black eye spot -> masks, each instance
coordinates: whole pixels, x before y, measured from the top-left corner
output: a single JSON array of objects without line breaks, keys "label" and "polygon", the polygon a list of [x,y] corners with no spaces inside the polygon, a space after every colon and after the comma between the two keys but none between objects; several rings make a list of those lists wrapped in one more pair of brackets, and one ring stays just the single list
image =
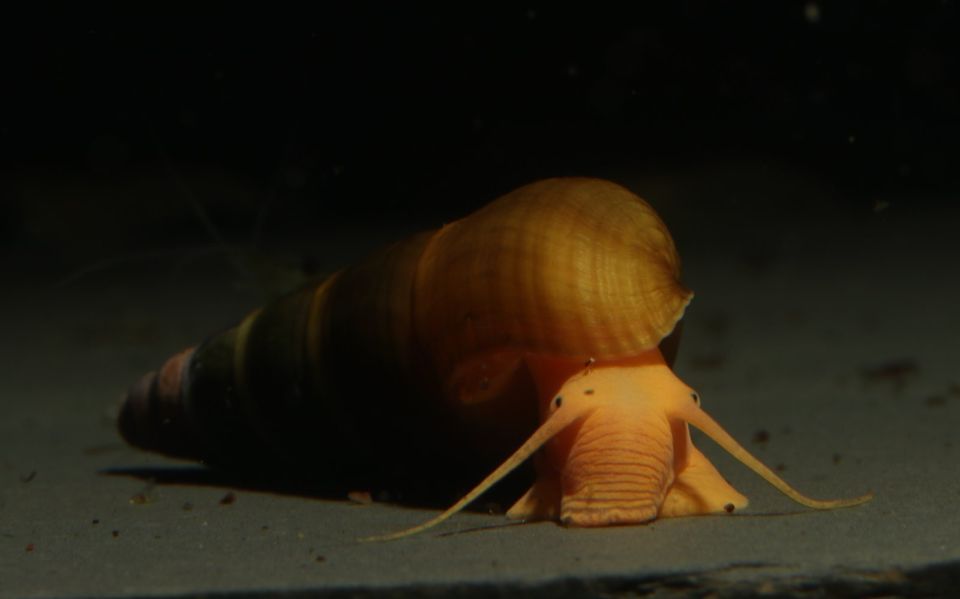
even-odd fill
[{"label": "black eye spot", "polygon": [[724,509],[727,513],[731,513],[735,510],[735,506],[731,503],[727,503],[724,507]]},{"label": "black eye spot", "polygon": [[556,396],[554,400],[554,406],[557,408],[561,407],[563,399],[562,396]]},{"label": "black eye spot", "polygon": [[701,400],[699,394],[696,392],[691,392],[691,397],[696,404],[697,406],[701,405]]},{"label": "black eye spot", "polygon": [[584,392],[585,395],[593,395],[594,391],[592,388],[590,389],[585,389]]}]

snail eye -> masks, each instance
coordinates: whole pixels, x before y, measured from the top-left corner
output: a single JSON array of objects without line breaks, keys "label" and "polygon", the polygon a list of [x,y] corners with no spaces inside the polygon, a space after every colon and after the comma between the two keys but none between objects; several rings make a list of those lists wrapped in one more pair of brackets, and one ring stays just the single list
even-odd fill
[{"label": "snail eye", "polygon": [[691,397],[698,407],[699,406],[701,405],[701,400],[699,394],[696,392],[691,392]]},{"label": "snail eye", "polygon": [[562,396],[556,396],[553,402],[555,408],[557,408],[561,407],[563,399]]}]

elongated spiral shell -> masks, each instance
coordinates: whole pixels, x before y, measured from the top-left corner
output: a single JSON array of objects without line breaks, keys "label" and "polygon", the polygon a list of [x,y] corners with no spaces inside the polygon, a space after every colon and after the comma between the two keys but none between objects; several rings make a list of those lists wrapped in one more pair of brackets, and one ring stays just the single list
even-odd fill
[{"label": "elongated spiral shell", "polygon": [[458,464],[475,459],[483,469],[515,448],[538,425],[537,405],[523,367],[524,356],[539,355],[601,360],[628,357],[656,347],[675,327],[692,296],[679,282],[679,260],[667,229],[650,206],[622,186],[587,177],[543,180],[517,189],[463,219],[393,245],[319,283],[293,293],[249,315],[237,327],[211,337],[195,349],[177,355],[157,374],[149,374],[129,394],[120,418],[120,431],[131,444],[165,453],[223,463],[272,463],[279,458],[306,464],[319,476],[345,477],[387,469],[404,471],[424,456],[446,455]]}]

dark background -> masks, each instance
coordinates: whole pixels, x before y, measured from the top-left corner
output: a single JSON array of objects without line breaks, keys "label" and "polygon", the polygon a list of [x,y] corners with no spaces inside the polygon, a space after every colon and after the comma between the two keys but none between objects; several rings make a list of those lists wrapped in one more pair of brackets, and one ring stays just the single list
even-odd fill
[{"label": "dark background", "polygon": [[870,2],[714,2],[692,1],[614,5],[488,7],[326,6],[306,12],[239,8],[227,3],[166,12],[44,11],[29,16],[7,15],[2,80],[6,106],[0,115],[4,211],[0,218],[1,248],[46,252],[69,264],[172,244],[203,244],[216,238],[269,245],[314,223],[415,221],[435,224],[456,217],[515,186],[541,176],[603,174],[615,165],[649,173],[737,158],[798,168],[826,182],[833,202],[864,211],[894,193],[914,203],[933,202],[957,190],[958,9],[952,1]]}]

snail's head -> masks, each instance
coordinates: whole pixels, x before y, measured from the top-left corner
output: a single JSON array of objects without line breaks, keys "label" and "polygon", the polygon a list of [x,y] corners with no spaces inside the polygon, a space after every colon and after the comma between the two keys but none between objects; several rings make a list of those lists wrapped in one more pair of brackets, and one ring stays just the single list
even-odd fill
[{"label": "snail's head", "polygon": [[744,449],[701,408],[699,395],[673,374],[657,348],[631,359],[605,362],[528,358],[527,363],[539,389],[542,424],[512,456],[445,513],[415,528],[371,539],[386,540],[414,534],[440,523],[463,508],[543,447],[537,463],[538,477],[534,485],[508,512],[509,517],[524,519],[556,519],[576,527],[642,523],[656,518],[731,511],[747,506],[747,499],[730,486],[691,441],[687,424],[693,424],[733,456],[793,500],[812,509],[831,509],[868,502],[872,494],[849,499],[817,500],[802,495]]},{"label": "snail's head", "polygon": [[699,410],[699,395],[676,377],[656,350],[633,359],[593,364],[570,375],[559,362],[537,361],[531,365],[544,393],[557,386],[560,377],[559,390],[542,397],[547,422],[564,410],[576,415],[573,423],[562,430],[546,445],[539,465],[539,479],[534,489],[510,510],[510,517],[529,519],[559,518],[563,523],[578,526],[598,526],[642,523],[663,515],[679,515],[714,512],[746,507],[747,499],[731,487],[692,445],[685,417],[692,410]]}]

